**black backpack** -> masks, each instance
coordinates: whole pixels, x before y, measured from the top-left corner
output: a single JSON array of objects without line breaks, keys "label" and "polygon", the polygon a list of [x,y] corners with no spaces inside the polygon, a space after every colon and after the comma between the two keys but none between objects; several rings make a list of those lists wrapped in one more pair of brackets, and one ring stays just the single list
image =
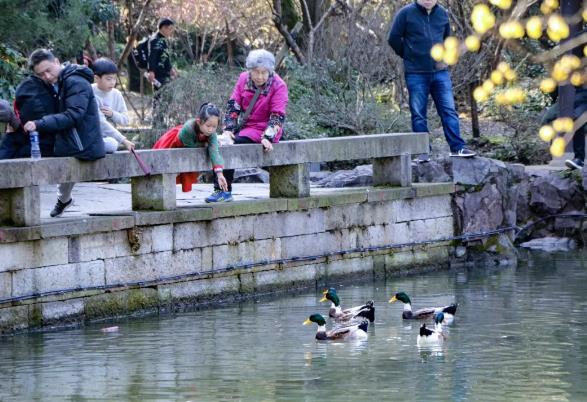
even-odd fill
[{"label": "black backpack", "polygon": [[148,69],[149,65],[148,65],[150,53],[151,42],[155,37],[155,35],[152,35],[142,39],[132,51],[132,56],[138,68],[143,69]]}]

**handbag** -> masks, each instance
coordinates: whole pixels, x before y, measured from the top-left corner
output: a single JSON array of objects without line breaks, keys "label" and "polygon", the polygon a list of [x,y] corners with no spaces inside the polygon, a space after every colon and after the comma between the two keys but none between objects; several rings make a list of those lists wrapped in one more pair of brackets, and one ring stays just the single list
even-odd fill
[{"label": "handbag", "polygon": [[237,126],[234,132],[235,136],[241,130],[247,121],[249,117],[256,102],[257,101],[261,91],[259,88],[256,88],[255,93],[251,101],[243,115],[239,117],[237,124]]}]

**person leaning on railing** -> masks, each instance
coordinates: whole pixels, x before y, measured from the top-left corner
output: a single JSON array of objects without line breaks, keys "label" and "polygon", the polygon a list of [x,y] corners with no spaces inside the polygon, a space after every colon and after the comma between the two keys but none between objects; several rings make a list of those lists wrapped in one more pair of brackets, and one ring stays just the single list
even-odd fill
[{"label": "person leaning on railing", "polygon": [[[288,101],[288,89],[286,84],[275,71],[275,58],[271,53],[263,49],[250,51],[247,57],[246,62],[247,71],[240,74],[226,108],[221,144],[237,144],[260,143],[267,153],[273,149],[272,143],[278,143],[282,135]],[[234,176],[234,170],[225,170],[224,174],[228,185],[227,191],[223,191],[215,178],[213,194],[206,198],[206,202],[232,201],[232,184]]]}]

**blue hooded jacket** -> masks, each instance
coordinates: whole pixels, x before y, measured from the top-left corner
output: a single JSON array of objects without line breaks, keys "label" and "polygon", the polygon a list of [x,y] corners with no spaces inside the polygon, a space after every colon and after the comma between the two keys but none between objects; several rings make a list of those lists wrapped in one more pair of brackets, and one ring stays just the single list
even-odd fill
[{"label": "blue hooded jacket", "polygon": [[414,3],[402,8],[395,16],[388,37],[388,43],[403,60],[406,73],[429,73],[446,69],[447,66],[432,59],[430,51],[434,44],[443,43],[445,38],[450,35],[449,17],[445,9],[437,4],[432,9],[430,13],[421,5]]}]

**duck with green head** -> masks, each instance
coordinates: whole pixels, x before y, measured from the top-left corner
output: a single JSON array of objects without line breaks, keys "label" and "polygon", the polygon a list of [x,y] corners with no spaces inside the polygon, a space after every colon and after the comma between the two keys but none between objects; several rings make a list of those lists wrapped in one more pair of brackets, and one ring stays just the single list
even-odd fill
[{"label": "duck with green head", "polygon": [[318,340],[365,340],[368,338],[367,332],[368,326],[368,321],[362,321],[361,323],[341,326],[328,331],[326,329],[326,322],[323,316],[319,314],[312,314],[309,318],[304,321],[303,325],[309,325],[315,322],[318,326],[315,338]]},{"label": "duck with green head", "polygon": [[444,314],[444,324],[451,324],[454,320],[457,308],[457,304],[452,304],[448,306],[422,308],[412,312],[411,300],[405,292],[398,292],[389,301],[389,303],[393,303],[397,301],[404,303],[404,308],[402,314],[402,319],[428,319],[433,318],[434,314],[441,312]]},{"label": "duck with green head", "polygon": [[335,289],[333,287],[323,291],[323,297],[319,302],[324,302],[331,301],[331,306],[329,310],[329,317],[333,318],[338,323],[344,323],[359,319],[366,319],[370,322],[374,322],[374,317],[375,311],[374,302],[370,299],[366,304],[346,309],[343,310],[340,305],[340,299]]},{"label": "duck with green head", "polygon": [[417,341],[417,346],[426,346],[437,345],[441,344],[446,340],[446,336],[443,332],[442,324],[445,318],[444,314],[441,312],[434,315],[435,326],[435,330],[428,329],[425,323],[421,325]]}]

